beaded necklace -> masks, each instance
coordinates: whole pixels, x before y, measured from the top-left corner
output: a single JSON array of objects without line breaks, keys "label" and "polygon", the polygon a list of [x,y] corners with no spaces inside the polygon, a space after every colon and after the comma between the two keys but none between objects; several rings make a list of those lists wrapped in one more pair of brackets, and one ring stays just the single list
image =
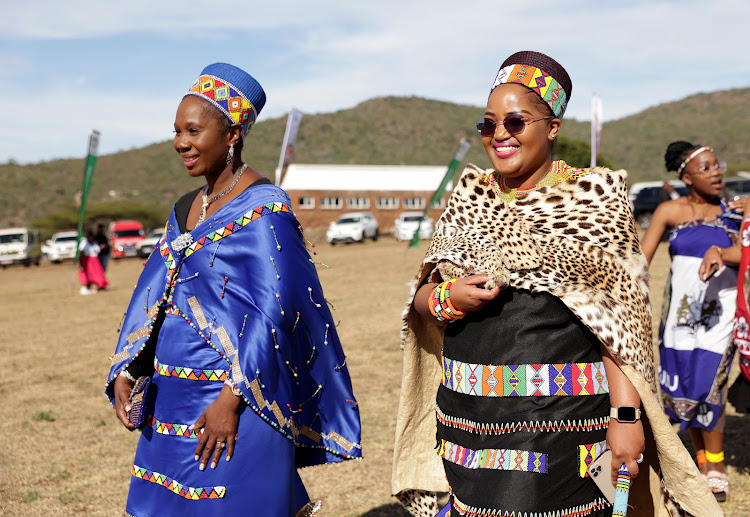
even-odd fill
[{"label": "beaded necklace", "polygon": [[229,193],[235,186],[244,172],[248,168],[247,164],[243,164],[241,168],[238,171],[233,181],[225,190],[218,194],[214,195],[208,198],[206,194],[208,188],[207,184],[202,190],[202,206],[199,218],[195,226],[199,225],[204,221],[209,204]]},{"label": "beaded necklace", "polygon": [[507,186],[505,177],[494,171],[486,177],[486,181],[490,184],[497,195],[502,199],[506,201],[512,201],[532,191],[537,190],[543,187],[552,186],[567,180],[577,178],[588,174],[592,171],[588,169],[581,169],[570,166],[562,160],[552,161],[548,174],[533,186],[521,188],[513,188]]}]

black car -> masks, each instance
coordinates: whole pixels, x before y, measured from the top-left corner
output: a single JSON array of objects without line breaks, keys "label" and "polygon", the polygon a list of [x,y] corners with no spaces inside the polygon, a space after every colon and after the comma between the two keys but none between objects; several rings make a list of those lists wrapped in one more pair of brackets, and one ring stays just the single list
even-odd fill
[{"label": "black car", "polygon": [[[654,187],[645,187],[638,193],[634,202],[633,211],[634,217],[636,221],[644,230],[648,228],[652,216],[658,205],[670,197],[660,195],[663,187],[658,186]],[[686,186],[675,186],[675,190],[682,196],[686,196],[689,192]]]}]

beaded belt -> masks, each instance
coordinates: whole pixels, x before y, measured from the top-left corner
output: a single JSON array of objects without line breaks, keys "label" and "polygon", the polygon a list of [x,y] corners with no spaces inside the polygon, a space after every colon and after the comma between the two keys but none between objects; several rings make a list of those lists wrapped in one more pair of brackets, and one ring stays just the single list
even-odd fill
[{"label": "beaded belt", "polygon": [[174,366],[161,363],[156,358],[154,362],[155,370],[161,375],[167,377],[178,377],[183,379],[203,381],[225,381],[227,378],[228,370],[220,369],[197,369],[180,366]]},{"label": "beaded belt", "polygon": [[521,396],[576,396],[605,394],[609,392],[605,369],[602,362],[586,363],[536,364],[514,365],[487,365],[467,363],[443,357],[443,372],[441,384],[447,388],[458,393],[477,396],[496,397]]}]

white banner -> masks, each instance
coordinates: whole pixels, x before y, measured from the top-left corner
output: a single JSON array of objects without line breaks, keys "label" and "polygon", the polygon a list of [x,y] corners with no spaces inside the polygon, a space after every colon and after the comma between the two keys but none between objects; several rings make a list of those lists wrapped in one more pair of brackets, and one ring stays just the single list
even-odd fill
[{"label": "white banner", "polygon": [[281,150],[279,163],[275,177],[275,185],[280,185],[287,167],[291,161],[293,156],[293,151],[296,139],[297,132],[304,113],[296,108],[292,108],[288,116],[287,123]]},{"label": "white banner", "polygon": [[596,94],[594,93],[592,98],[591,111],[591,156],[590,167],[596,167],[602,128],[603,114],[603,110],[601,98]]}]

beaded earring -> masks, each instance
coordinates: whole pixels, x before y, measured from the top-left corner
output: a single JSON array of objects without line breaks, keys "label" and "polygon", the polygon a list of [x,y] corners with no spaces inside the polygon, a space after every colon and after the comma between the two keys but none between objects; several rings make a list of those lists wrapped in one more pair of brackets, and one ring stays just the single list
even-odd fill
[{"label": "beaded earring", "polygon": [[234,155],[234,147],[232,143],[229,148],[226,160],[227,165],[229,165],[232,163]]}]

